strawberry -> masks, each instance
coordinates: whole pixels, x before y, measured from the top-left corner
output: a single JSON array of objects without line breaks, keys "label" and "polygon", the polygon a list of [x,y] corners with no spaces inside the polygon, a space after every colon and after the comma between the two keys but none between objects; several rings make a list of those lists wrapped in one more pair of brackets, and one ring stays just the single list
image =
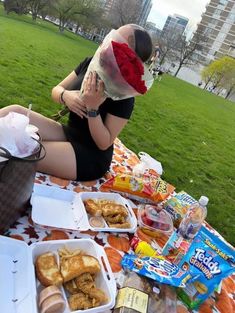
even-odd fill
[{"label": "strawberry", "polygon": [[154,222],[145,215],[142,215],[142,221],[145,225],[150,226],[152,226],[153,223]]}]

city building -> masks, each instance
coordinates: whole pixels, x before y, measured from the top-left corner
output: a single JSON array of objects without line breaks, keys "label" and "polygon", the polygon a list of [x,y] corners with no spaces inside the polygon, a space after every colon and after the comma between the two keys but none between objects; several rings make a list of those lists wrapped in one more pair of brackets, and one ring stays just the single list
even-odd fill
[{"label": "city building", "polygon": [[203,35],[207,37],[207,41],[203,45],[202,51],[198,51],[198,56],[201,62],[206,64],[212,61],[217,58],[227,55],[235,57],[235,0],[211,0],[206,7],[206,11],[202,15],[201,21],[198,25],[196,32]]},{"label": "city building", "polygon": [[189,19],[185,17],[175,14],[172,16],[169,15],[166,21],[162,30],[162,37],[166,36],[169,34],[173,33],[173,34],[181,36],[184,32],[189,21]]},{"label": "city building", "polygon": [[140,15],[139,19],[138,24],[144,27],[145,27],[147,20],[148,17],[152,7],[152,0],[143,0],[141,6]]},{"label": "city building", "polygon": [[155,23],[148,21],[147,21],[145,25],[145,29],[150,33],[150,35],[154,36],[158,38],[161,36],[161,32],[163,32],[158,28],[157,28]]},{"label": "city building", "polygon": [[108,17],[109,16],[113,6],[115,2],[115,0],[102,0],[102,2],[101,3],[104,10],[104,17]]}]

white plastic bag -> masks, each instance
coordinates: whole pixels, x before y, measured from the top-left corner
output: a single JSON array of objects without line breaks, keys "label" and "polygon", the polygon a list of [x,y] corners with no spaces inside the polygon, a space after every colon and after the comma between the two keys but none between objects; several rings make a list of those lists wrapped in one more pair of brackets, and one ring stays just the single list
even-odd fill
[{"label": "white plastic bag", "polygon": [[161,163],[153,158],[148,154],[144,152],[139,152],[140,163],[133,167],[133,174],[138,176],[139,175],[144,174],[145,170],[153,169],[155,171],[160,175],[162,175],[163,171],[163,169]]},{"label": "white plastic bag", "polygon": [[[29,156],[33,153],[38,145],[37,141],[33,140],[32,137],[38,140],[38,136],[36,133],[38,129],[30,127],[29,122],[29,118],[25,115],[14,112],[10,112],[9,114],[4,117],[0,118],[0,146],[6,149],[14,156],[21,158]],[[2,157],[0,161],[5,161]]]}]

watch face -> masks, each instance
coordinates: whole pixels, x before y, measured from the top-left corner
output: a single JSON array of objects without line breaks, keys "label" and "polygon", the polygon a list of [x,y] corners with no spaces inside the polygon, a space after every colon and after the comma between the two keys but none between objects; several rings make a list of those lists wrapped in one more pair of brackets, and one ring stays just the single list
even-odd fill
[{"label": "watch face", "polygon": [[99,115],[99,110],[91,110],[87,112],[87,116],[90,117],[95,117]]}]

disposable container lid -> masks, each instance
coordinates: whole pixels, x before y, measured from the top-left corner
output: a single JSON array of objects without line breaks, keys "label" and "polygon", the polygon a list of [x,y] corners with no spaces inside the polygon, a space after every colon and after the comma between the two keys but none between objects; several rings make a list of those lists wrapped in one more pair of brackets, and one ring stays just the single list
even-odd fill
[{"label": "disposable container lid", "polygon": [[[104,312],[114,306],[116,293],[116,282],[106,255],[104,249],[93,240],[89,239],[74,239],[50,241],[38,242],[28,246],[25,242],[4,236],[0,236],[0,292],[1,296],[0,307],[0,312],[9,313],[39,313],[37,302],[38,300],[40,286],[35,276],[34,264],[36,257],[40,254],[50,251],[56,254],[58,249],[62,247],[65,247],[72,250],[78,248],[97,258],[101,267],[101,271],[97,280],[97,287],[102,289],[106,294],[108,298],[108,302],[105,304],[98,307],[84,310],[71,311],[66,300],[66,307],[63,313],[93,313]],[[62,292],[64,299],[67,297],[62,287]]]},{"label": "disposable container lid", "polygon": [[3,236],[0,236],[0,293],[1,297],[0,306],[0,312],[11,313],[16,313],[37,312],[37,306],[35,301],[36,297],[36,286],[34,276],[34,269],[30,247],[25,242]]},{"label": "disposable container lid", "polygon": [[[89,229],[96,231],[121,232],[135,232],[137,225],[137,221],[134,213],[131,207],[132,206],[132,202],[125,199],[117,193],[101,192],[83,192],[77,193],[69,190],[65,190],[55,187],[38,184],[34,184],[34,190],[31,198],[32,210],[32,219],[35,224],[46,227],[72,230],[85,231]],[[105,224],[105,227],[92,227],[89,222],[89,218],[83,203],[85,199],[103,199],[112,200],[126,207],[128,214],[127,219],[131,226],[130,228],[112,228]]]},{"label": "disposable container lid", "polygon": [[139,209],[138,214],[138,218],[140,226],[143,226],[148,229],[152,231],[156,231],[161,232],[167,234],[171,233],[173,230],[173,222],[171,217],[170,214],[163,209],[158,210],[160,209],[156,206],[152,205],[144,205]]}]

